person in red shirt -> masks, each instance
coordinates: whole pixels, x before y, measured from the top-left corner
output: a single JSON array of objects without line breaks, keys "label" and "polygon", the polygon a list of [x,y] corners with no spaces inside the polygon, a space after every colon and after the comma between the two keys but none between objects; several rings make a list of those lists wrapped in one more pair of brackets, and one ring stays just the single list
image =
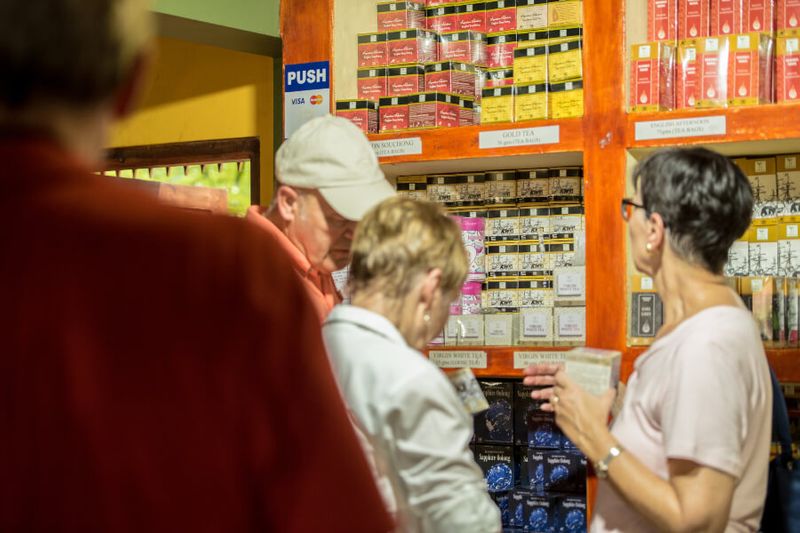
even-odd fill
[{"label": "person in red shirt", "polygon": [[0,531],[107,533],[244,532],[385,532],[393,528],[347,416],[322,346],[317,316],[278,244],[245,221],[165,207],[130,185],[91,173],[102,164],[107,127],[128,108],[142,71],[151,34],[150,14],[141,0],[37,0],[0,3],[0,297]]},{"label": "person in red shirt", "polygon": [[334,283],[332,273],[346,267],[350,259],[350,250],[355,226],[368,210],[385,199],[394,195],[394,190],[386,180],[380,168],[375,154],[362,131],[346,119],[329,115],[310,120],[299,128],[277,151],[275,167],[277,186],[272,204],[266,209],[254,205],[248,210],[247,219],[275,238],[281,245],[312,300],[321,324],[335,305],[342,302],[342,297]]}]

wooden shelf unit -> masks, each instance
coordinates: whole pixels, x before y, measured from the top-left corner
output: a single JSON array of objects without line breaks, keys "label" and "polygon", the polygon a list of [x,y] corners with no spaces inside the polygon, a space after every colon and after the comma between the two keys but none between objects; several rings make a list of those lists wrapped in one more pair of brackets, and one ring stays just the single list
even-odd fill
[{"label": "wooden shelf unit", "polygon": [[[645,348],[627,346],[627,241],[626,228],[619,214],[619,202],[626,192],[626,174],[631,156],[637,160],[654,148],[683,145],[708,145],[727,155],[773,154],[800,151],[800,106],[772,105],[738,108],[630,114],[626,111],[627,48],[625,44],[626,0],[584,1],[584,118],[577,119],[406,132],[371,136],[371,140],[381,140],[420,137],[423,147],[420,155],[383,158],[381,162],[388,176],[436,172],[529,167],[553,164],[583,164],[587,251],[587,345],[623,351],[623,377],[629,376],[635,359]],[[336,78],[334,13],[337,0],[281,0],[281,28],[284,64],[329,60]],[[727,134],[720,136],[681,137],[637,142],[635,132],[637,122],[706,117],[724,116]],[[482,150],[478,146],[479,133],[487,131],[552,125],[560,125],[560,142],[556,144]],[[489,368],[475,372],[480,376],[518,377],[521,371],[513,369],[513,352],[524,347],[489,348]],[[769,349],[768,355],[781,380],[800,380],[800,349]],[[341,72],[341,76],[354,76],[356,72]],[[632,18],[642,14],[631,11]]]}]

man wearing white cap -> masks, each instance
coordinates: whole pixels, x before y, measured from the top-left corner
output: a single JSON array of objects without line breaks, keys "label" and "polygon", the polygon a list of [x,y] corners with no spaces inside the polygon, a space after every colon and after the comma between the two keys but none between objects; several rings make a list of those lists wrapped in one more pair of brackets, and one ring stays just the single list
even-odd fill
[{"label": "man wearing white cap", "polygon": [[298,129],[279,149],[276,155],[275,172],[278,185],[271,204],[266,210],[259,206],[253,206],[248,210],[247,218],[269,233],[281,244],[307,290],[322,323],[332,308],[342,300],[330,274],[348,265],[353,232],[356,224],[370,208],[394,194],[394,190],[384,177],[372,148],[363,133],[349,121],[329,115],[311,120]]}]

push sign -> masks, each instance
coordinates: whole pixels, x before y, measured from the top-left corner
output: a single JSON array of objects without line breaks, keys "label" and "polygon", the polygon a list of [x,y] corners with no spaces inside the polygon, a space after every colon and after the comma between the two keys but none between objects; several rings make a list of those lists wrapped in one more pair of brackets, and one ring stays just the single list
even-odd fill
[{"label": "push sign", "polygon": [[304,123],[313,118],[326,115],[330,112],[330,65],[328,61],[286,65],[284,72],[284,114],[285,126],[284,138],[288,137]]}]

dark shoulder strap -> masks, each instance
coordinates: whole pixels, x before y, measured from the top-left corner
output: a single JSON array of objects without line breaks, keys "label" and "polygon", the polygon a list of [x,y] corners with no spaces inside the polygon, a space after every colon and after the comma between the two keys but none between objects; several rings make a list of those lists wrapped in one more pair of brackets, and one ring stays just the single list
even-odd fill
[{"label": "dark shoulder strap", "polygon": [[770,373],[773,391],[773,409],[772,413],[773,425],[773,441],[780,443],[781,447],[781,463],[788,466],[792,461],[792,443],[791,439],[788,412],[785,399],[782,390],[775,374],[770,367]]}]

